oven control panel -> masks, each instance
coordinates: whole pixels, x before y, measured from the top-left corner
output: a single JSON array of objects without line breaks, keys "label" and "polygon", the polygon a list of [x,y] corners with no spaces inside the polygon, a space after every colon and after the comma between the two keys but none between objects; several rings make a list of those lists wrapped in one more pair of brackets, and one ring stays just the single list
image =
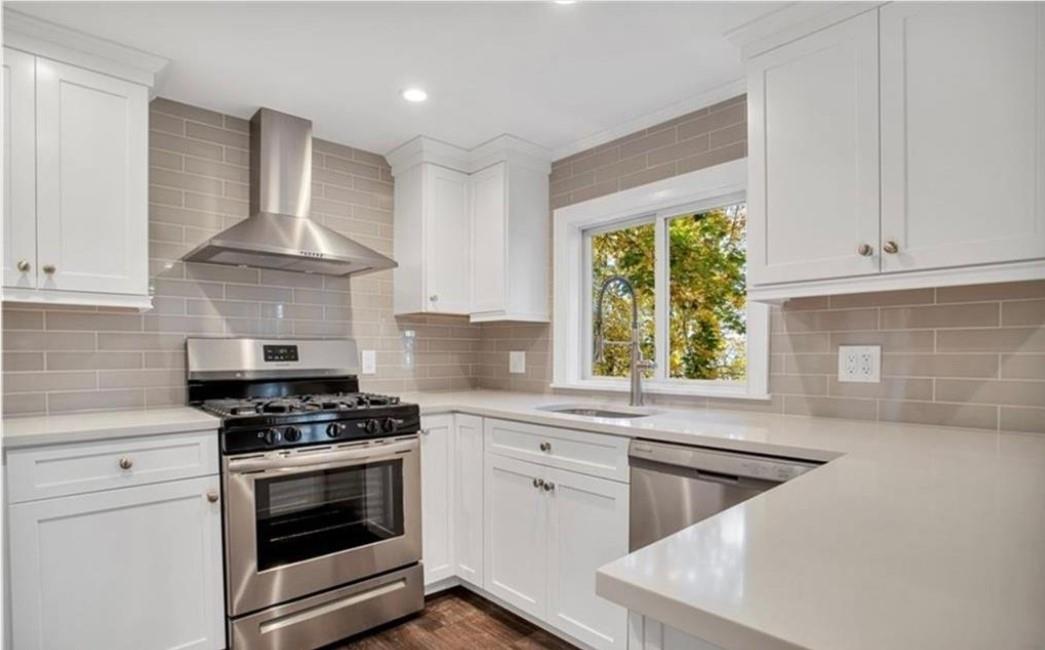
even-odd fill
[{"label": "oven control panel", "polygon": [[298,345],[267,345],[262,345],[263,349],[264,362],[299,362]]}]

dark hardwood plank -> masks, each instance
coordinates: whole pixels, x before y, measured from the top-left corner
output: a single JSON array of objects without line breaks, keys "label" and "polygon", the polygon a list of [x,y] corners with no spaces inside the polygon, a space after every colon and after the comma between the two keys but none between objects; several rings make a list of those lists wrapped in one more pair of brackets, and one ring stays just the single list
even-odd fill
[{"label": "dark hardwood plank", "polygon": [[457,587],[428,598],[423,612],[411,618],[372,630],[330,647],[330,650],[482,650],[501,648],[516,650],[577,650],[573,645],[563,641],[517,616],[461,587]]}]

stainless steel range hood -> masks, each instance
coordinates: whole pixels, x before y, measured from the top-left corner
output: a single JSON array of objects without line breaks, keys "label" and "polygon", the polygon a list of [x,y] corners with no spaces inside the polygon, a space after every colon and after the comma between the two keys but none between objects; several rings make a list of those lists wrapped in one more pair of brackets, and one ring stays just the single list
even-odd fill
[{"label": "stainless steel range hood", "polygon": [[255,267],[340,276],[392,268],[397,265],[395,261],[337,232],[310,219],[312,151],[311,121],[263,108],[250,119],[250,217],[219,233],[184,256],[185,261]]}]

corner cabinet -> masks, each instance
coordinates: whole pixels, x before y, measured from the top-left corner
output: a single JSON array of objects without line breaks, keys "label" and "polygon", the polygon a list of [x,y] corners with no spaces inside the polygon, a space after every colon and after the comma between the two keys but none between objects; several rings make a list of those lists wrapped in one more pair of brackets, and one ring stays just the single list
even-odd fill
[{"label": "corner cabinet", "polygon": [[499,137],[469,152],[428,138],[416,138],[387,155],[395,178],[394,250],[399,267],[394,271],[394,308],[396,315],[437,313],[469,316],[471,321],[549,321],[549,264],[548,155],[538,147],[509,136]]},{"label": "corner cabinet", "polygon": [[873,9],[851,4],[844,19],[826,10],[822,23],[804,22],[817,31],[764,37],[748,47],[749,115],[749,296],[756,300],[781,300],[803,296],[1045,278],[1045,130],[1045,7],[1040,3],[891,3]]},{"label": "corner cabinet", "polygon": [[[85,57],[86,63],[72,56],[62,62],[31,50],[4,48],[4,157],[5,167],[3,300],[45,303],[150,308],[148,284],[148,85],[92,69],[98,57]],[[15,41],[24,46],[27,40],[14,33]],[[41,50],[53,49],[42,43]]]},{"label": "corner cabinet", "polygon": [[43,650],[51,648],[104,648],[114,650],[217,650],[225,647],[220,486],[216,431],[210,431],[8,450],[7,455],[9,562],[12,646],[21,650]]}]

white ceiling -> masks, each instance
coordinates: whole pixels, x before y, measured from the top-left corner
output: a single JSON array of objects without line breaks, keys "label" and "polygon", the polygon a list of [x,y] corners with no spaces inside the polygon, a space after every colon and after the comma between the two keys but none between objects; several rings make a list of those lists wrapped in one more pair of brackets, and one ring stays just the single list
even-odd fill
[{"label": "white ceiling", "polygon": [[[384,154],[419,133],[469,148],[503,133],[511,133],[564,154],[658,111],[683,110],[696,96],[707,95],[743,76],[738,51],[721,35],[729,29],[781,6],[762,2],[633,2],[558,4],[544,1],[521,3],[469,3],[97,2],[6,2],[10,8],[171,59],[157,90],[160,96],[247,118],[261,105],[312,119],[316,136]],[[400,98],[402,88],[416,85],[427,89],[430,99],[424,104],[409,104]]]}]

